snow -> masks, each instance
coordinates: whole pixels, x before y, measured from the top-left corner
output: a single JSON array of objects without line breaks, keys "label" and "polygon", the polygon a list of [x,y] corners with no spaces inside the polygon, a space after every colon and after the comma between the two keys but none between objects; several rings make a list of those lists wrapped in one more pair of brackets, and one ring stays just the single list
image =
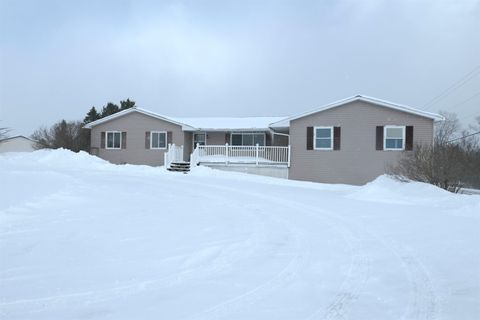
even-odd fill
[{"label": "snow", "polygon": [[293,181],[221,171],[200,167],[185,175],[145,166],[113,165],[84,153],[75,154],[65,150],[0,155],[0,176],[2,187],[0,198],[0,319],[392,319],[476,319],[480,313],[480,196],[451,194],[429,185],[418,183],[401,183],[384,176],[362,187]]},{"label": "snow", "polygon": [[270,124],[286,118],[284,117],[191,117],[187,118],[173,117],[167,117],[177,122],[186,124],[198,130],[203,130],[207,131],[211,130],[215,131],[230,130],[268,130]]}]

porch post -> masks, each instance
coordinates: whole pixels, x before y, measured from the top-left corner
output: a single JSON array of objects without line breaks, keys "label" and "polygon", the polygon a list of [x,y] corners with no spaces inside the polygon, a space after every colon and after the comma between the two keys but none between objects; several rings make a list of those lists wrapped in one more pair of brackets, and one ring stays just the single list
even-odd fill
[{"label": "porch post", "polygon": [[229,152],[229,146],[227,142],[225,145],[225,162],[226,166],[228,164]]},{"label": "porch post", "polygon": [[256,166],[258,166],[259,160],[259,145],[257,142],[256,147]]},{"label": "porch post", "polygon": [[288,161],[287,159],[287,167],[290,167],[291,151],[291,146],[289,143],[287,151],[288,152],[287,157]]}]

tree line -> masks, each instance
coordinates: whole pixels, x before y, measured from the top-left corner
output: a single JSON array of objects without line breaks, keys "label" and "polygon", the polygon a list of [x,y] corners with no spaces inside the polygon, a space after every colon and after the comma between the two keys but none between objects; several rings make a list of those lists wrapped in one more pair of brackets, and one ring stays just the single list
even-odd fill
[{"label": "tree line", "polygon": [[120,101],[119,105],[109,102],[103,107],[99,113],[94,105],[90,109],[86,114],[83,121],[79,120],[69,121],[63,119],[48,127],[43,126],[36,130],[34,132],[31,136],[32,139],[36,141],[36,149],[49,148],[53,149],[62,148],[71,150],[75,152],[84,151],[89,152],[90,148],[90,130],[84,128],[85,125],[89,123],[127,109],[135,107],[135,101],[128,99]]}]

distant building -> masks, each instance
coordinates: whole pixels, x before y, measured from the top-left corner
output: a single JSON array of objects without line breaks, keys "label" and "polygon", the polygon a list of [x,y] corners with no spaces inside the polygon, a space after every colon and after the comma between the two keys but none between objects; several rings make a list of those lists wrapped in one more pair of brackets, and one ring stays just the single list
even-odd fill
[{"label": "distant building", "polygon": [[35,141],[31,139],[24,136],[18,135],[20,136],[16,136],[7,138],[0,140],[0,153],[13,152],[31,152],[35,150],[34,145],[35,147]]}]

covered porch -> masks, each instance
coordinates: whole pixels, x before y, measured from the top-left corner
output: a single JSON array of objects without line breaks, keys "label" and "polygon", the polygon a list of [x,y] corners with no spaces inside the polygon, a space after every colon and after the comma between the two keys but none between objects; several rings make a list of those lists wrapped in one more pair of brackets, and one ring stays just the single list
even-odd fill
[{"label": "covered porch", "polygon": [[203,145],[197,144],[191,155],[190,159],[191,165],[212,164],[218,164],[229,165],[229,164],[257,166],[275,166],[290,167],[290,145],[286,146],[268,146],[256,144],[255,146],[246,146],[230,145],[227,143],[223,145]]}]

